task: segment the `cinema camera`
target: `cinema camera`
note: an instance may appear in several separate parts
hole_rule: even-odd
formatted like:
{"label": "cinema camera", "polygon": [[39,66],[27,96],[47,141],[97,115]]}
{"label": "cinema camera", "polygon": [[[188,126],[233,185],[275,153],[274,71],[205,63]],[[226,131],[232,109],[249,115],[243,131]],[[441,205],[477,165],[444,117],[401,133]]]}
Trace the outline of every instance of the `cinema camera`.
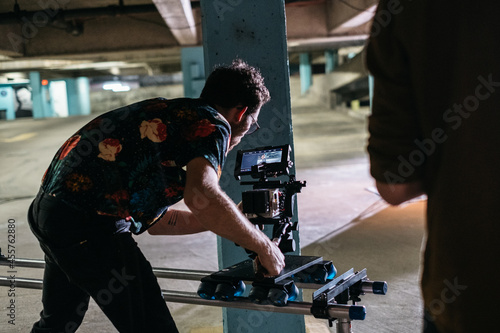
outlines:
{"label": "cinema camera", "polygon": [[[240,181],[240,185],[253,185],[253,190],[242,192],[242,211],[251,222],[257,225],[273,225],[272,239],[278,243],[280,248],[283,253],[295,251],[295,242],[291,231],[297,230],[297,222],[292,222],[293,212],[296,193],[300,193],[301,189],[306,186],[306,181],[295,181],[295,176],[288,173],[293,164],[290,158],[291,148],[288,144],[281,146],[270,146],[238,151],[234,175],[237,180],[241,180],[241,176],[249,176],[257,181]],[[276,180],[270,180],[270,178],[277,178],[281,176],[288,176],[288,181]]]}

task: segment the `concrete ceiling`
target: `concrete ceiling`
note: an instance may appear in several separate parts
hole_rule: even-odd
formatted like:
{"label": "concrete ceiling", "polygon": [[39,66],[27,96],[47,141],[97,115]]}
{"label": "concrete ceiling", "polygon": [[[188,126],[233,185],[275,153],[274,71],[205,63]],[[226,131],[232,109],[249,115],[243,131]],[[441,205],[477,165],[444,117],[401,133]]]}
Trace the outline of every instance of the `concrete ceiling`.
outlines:
{"label": "concrete ceiling", "polygon": [[[180,51],[182,47],[201,45],[201,16],[199,0],[80,0],[2,0],[0,4],[0,82],[13,73],[24,73],[30,71],[41,71],[44,75],[54,77],[112,75],[152,75],[180,71]],[[363,44],[366,38],[377,0],[285,0],[289,53],[313,51]]]}

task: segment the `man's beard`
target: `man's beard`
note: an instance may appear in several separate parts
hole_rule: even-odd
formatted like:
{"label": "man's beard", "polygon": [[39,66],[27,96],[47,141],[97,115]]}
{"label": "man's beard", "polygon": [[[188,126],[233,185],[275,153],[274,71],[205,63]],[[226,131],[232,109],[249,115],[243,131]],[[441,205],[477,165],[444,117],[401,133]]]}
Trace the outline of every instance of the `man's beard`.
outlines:
{"label": "man's beard", "polygon": [[230,151],[241,142],[241,140],[245,134],[246,132],[246,127],[244,123],[239,124],[231,127],[231,135],[229,147],[228,151]]}

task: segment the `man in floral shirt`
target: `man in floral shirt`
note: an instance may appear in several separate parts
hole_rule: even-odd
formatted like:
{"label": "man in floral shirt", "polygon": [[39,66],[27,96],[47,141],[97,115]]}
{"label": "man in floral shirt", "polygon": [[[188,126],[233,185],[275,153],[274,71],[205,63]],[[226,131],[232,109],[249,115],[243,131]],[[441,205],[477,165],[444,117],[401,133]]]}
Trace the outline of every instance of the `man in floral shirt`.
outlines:
{"label": "man in floral shirt", "polygon": [[[260,261],[271,275],[279,274],[284,265],[284,258],[278,247],[248,221],[217,184],[228,151],[238,143],[244,135],[255,130],[261,106],[269,100],[269,93],[258,70],[237,59],[231,66],[218,67],[208,78],[200,99],[151,99],[111,111],[96,118],[75,133],[57,152],[43,178],[40,192],[31,205],[28,216],[30,225],[45,254],[46,265],[44,278],[43,307],[40,320],[34,324],[32,332],[73,332],[81,325],[91,296],[120,332],[177,332],[175,324],[161,295],[161,291],[150,265],[131,236],[148,230],[152,234],[185,234],[209,230],[257,253]],[[167,208],[183,198],[190,211],[178,211]]]}

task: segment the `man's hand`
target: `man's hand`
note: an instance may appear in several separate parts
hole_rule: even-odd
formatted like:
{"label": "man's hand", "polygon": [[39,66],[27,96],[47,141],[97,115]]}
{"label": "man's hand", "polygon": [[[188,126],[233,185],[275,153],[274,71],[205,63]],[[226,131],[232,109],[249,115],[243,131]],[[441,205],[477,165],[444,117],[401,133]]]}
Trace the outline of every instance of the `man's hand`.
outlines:
{"label": "man's hand", "polygon": [[270,242],[270,247],[266,253],[258,253],[255,260],[255,264],[258,268],[260,264],[265,270],[264,276],[269,277],[279,275],[285,266],[285,258],[278,246],[275,242]]}

